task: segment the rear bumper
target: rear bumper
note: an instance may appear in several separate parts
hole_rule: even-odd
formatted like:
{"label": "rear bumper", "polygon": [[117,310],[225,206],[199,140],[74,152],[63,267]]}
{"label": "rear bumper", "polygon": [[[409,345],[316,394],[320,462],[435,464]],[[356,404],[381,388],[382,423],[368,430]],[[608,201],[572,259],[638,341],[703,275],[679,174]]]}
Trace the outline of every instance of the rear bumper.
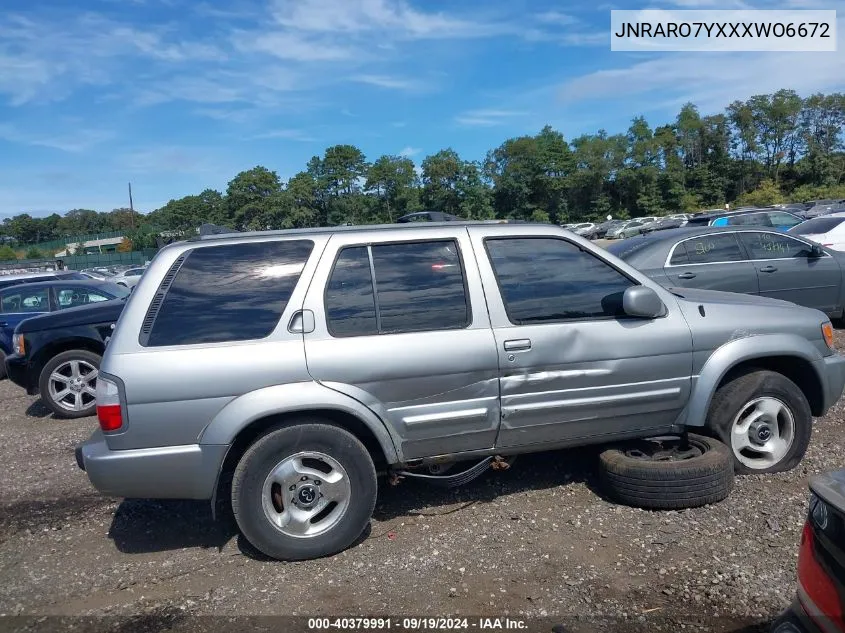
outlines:
{"label": "rear bumper", "polygon": [[825,357],[820,361],[820,374],[823,378],[824,404],[823,408],[825,412],[839,400],[842,395],[845,388],[845,356],[838,354]]}
{"label": "rear bumper", "polygon": [[75,452],[77,464],[87,475],[93,486],[101,493],[110,496],[129,498],[211,499],[228,445],[189,445],[123,450],[110,450],[102,432],[97,430],[89,440],[78,446]]}
{"label": "rear bumper", "polygon": [[773,623],[770,633],[825,633],[811,620],[809,616],[803,608],[799,600],[796,598],[788,609],[782,613],[780,617]]}
{"label": "rear bumper", "polygon": [[6,370],[8,377],[12,382],[26,390],[29,395],[34,395],[35,389],[34,381],[32,377],[32,369],[29,361],[25,356],[13,355],[6,356],[5,361]]}

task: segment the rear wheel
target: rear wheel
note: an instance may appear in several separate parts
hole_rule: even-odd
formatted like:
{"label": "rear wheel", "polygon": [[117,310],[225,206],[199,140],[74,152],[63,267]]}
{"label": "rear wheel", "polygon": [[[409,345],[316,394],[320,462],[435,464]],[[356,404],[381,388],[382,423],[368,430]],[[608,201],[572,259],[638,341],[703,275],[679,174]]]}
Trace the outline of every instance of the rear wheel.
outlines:
{"label": "rear wheel", "polygon": [[714,396],[708,414],[707,427],[710,433],[732,448],[736,472],[745,474],[789,471],[801,462],[809,443],[812,429],[812,414],[806,398],[800,388],[788,378],[776,372],[758,369],[745,371],[720,387]]}
{"label": "rear wheel", "polygon": [[334,554],[352,545],[368,525],[375,505],[377,492],[376,474],[372,459],[363,444],[352,434],[342,428],[320,423],[302,423],[268,432],[251,445],[239,462],[232,480],[232,509],[240,530],[248,541],[265,555],[282,560],[303,560]]}
{"label": "rear wheel", "polygon": [[0,380],[6,378],[7,374],[5,364],[5,353],[0,349]]}
{"label": "rear wheel", "polygon": [[101,360],[101,356],[86,350],[70,350],[56,355],[45,364],[39,377],[39,390],[43,402],[57,417],[68,418],[79,418],[94,415],[96,408],[96,382]]}
{"label": "rear wheel", "polygon": [[600,473],[602,482],[611,497],[625,504],[648,509],[678,509],[695,507],[718,502],[726,498],[732,490],[734,475],[730,450],[722,443],[712,438],[691,434],[687,438],[669,437],[629,442],[606,450],[600,454]]}

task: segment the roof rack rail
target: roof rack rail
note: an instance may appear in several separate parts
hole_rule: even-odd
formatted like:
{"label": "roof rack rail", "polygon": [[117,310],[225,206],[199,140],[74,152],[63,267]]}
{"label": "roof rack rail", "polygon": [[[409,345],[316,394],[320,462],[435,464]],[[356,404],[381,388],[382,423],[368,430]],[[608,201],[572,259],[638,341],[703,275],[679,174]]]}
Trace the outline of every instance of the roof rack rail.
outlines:
{"label": "roof rack rail", "polygon": [[202,237],[213,235],[218,235],[234,233],[240,233],[236,230],[209,223],[204,223],[199,228],[199,236]]}

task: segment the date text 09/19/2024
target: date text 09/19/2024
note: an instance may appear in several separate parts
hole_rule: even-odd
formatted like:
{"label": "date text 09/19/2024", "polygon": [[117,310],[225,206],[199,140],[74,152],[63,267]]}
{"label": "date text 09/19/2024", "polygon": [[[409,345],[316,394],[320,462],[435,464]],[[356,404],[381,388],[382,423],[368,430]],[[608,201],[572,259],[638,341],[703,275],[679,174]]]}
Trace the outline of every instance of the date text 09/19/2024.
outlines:
{"label": "date text 09/19/2024", "polygon": [[309,631],[329,630],[338,629],[342,630],[397,631],[442,630],[525,630],[529,627],[524,620],[511,618],[483,617],[472,618],[464,617],[416,617],[388,618],[344,617],[346,618],[309,618],[307,625]]}

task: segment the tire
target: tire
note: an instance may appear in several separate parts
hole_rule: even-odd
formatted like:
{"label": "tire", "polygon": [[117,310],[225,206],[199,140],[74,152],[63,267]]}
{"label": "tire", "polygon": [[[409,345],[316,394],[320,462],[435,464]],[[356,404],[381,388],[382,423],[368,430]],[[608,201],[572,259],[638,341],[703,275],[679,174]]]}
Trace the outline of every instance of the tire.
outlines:
{"label": "tire", "polygon": [[[306,560],[335,554],[351,546],[361,535],[370,521],[375,505],[377,493],[376,471],[368,451],[356,437],[344,429],[317,421],[308,420],[268,432],[255,441],[242,456],[234,472],[231,496],[233,514],[241,532],[250,544],[267,556],[281,560]],[[273,521],[286,521],[285,516],[310,517],[312,521],[291,521],[284,527],[277,526]],[[282,485],[271,484],[271,473],[281,468],[282,472],[278,478]]]}
{"label": "tire", "polygon": [[[647,509],[680,509],[697,507],[721,501],[728,497],[733,487],[734,475],[731,453],[727,446],[712,438],[688,433],[690,451],[684,451],[679,438],[634,441],[607,449],[600,454],[600,479],[605,489],[612,498],[624,504]],[[662,460],[667,453],[671,456]]]}
{"label": "tire", "polygon": [[5,360],[6,354],[0,349],[0,380],[7,378],[7,373],[5,364]]}
{"label": "tire", "polygon": [[[781,374],[767,370],[751,369],[736,376],[717,390],[710,405],[706,427],[707,432],[723,442],[731,449],[735,470],[739,474],[771,473],[791,470],[801,462],[809,444],[812,428],[812,414],[806,396],[796,384]],[[760,422],[749,427],[746,436],[735,432],[753,416],[759,412],[763,413]],[[766,459],[760,447],[776,451],[772,456]],[[785,449],[777,443],[778,438],[788,445]],[[765,433],[764,429],[768,429],[769,439],[759,433]],[[776,416],[771,413],[779,406],[780,410]]]}
{"label": "tire", "polygon": [[[42,401],[57,417],[69,419],[81,418],[93,415],[97,409],[93,391],[96,385],[96,373],[93,379],[84,380],[92,368],[99,371],[101,356],[87,350],[69,350],[56,355],[45,364],[39,376],[39,390]],[[81,388],[78,392],[74,385],[80,385],[80,383],[64,383],[50,378],[59,374],[73,379],[73,372],[74,362],[79,368],[79,377],[81,381]],[[55,397],[62,394],[62,384],[67,384],[70,394],[62,398]],[[72,408],[69,403],[78,401],[75,394],[79,394],[80,408]]]}

